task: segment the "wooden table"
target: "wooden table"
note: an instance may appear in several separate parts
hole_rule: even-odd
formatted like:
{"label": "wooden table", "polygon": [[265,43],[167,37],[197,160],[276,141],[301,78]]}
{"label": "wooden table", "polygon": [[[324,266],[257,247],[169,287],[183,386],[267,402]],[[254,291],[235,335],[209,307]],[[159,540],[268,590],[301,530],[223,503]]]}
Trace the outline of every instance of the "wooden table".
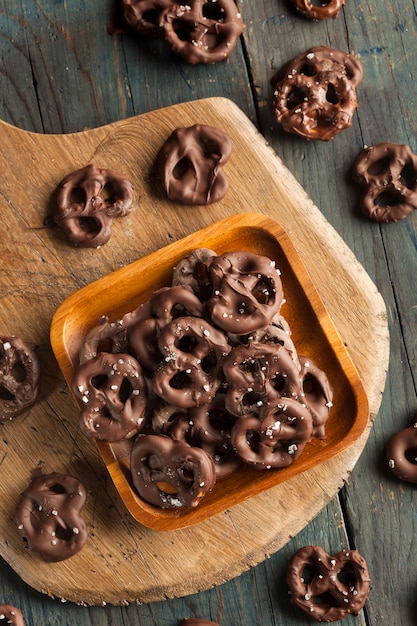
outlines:
{"label": "wooden table", "polygon": [[[203,617],[228,625],[310,624],[289,603],[284,579],[286,563],[295,550],[306,544],[319,544],[332,553],[346,546],[355,547],[365,556],[371,571],[372,589],[363,615],[345,619],[344,624],[415,624],[416,551],[415,542],[414,487],[396,480],[387,468],[383,451],[390,435],[413,422],[415,411],[415,279],[415,215],[397,224],[381,225],[365,220],[357,211],[358,191],[349,178],[350,166],[361,147],[387,140],[417,148],[414,110],[417,20],[414,2],[394,0],[388,8],[376,0],[365,3],[350,0],[335,20],[311,23],[295,13],[290,3],[277,0],[238,1],[246,29],[241,42],[228,62],[207,66],[189,66],[169,54],[163,42],[144,42],[129,34],[111,36],[106,32],[112,16],[112,1],[59,3],[0,0],[0,119],[20,129],[48,135],[70,134],[107,125],[168,106],[218,96],[229,98],[257,128],[306,193],[305,213],[319,211],[338,234],[330,247],[341,237],[378,289],[377,308],[385,302],[390,338],[390,361],[384,390],[386,361],[382,358],[380,375],[366,384],[371,407],[378,409],[364,450],[352,471],[341,482],[336,496],[322,509],[319,502],[313,518],[296,536],[286,528],[287,539],[253,560],[243,574],[218,580],[212,588],[190,594],[124,606],[83,606],[49,597],[27,585],[5,561],[1,564],[0,600],[20,607],[29,625],[38,626],[108,624],[175,625],[182,617]],[[309,142],[281,132],[272,118],[270,77],[285,61],[312,46],[325,44],[357,54],[364,67],[364,81],[358,89],[359,107],[352,126],[329,143]],[[196,216],[154,224],[150,240],[129,238],[129,245],[84,264],[60,242],[56,252],[74,258],[74,272],[48,269],[48,264],[61,264],[48,237],[42,273],[32,259],[39,249],[28,251],[25,268],[25,245],[15,232],[3,234],[4,260],[0,271],[2,328],[9,327],[10,301],[33,302],[33,315],[52,310],[72,291],[209,222],[217,213],[208,211],[203,218]],[[60,407],[47,400],[59,391],[65,404],[69,402],[65,383],[56,366],[44,384],[42,404],[58,415]],[[32,320],[27,326],[45,367],[53,358],[49,344],[38,336],[38,328]],[[330,288],[322,287],[325,304],[344,328],[342,316],[350,314],[348,301],[337,315]],[[366,341],[360,347],[346,341],[360,372],[367,370]],[[9,200],[13,177],[3,171],[2,197]],[[24,192],[19,203],[6,205],[18,215],[25,214]],[[10,151],[12,163],[16,162],[15,144],[2,141],[2,148]],[[348,341],[362,334],[351,324],[346,324]],[[4,447],[12,431],[10,425],[1,426]],[[43,174],[35,169],[26,173],[30,184]],[[57,181],[64,165],[62,155],[57,155]],[[13,324],[23,329],[26,320],[17,313]],[[21,156],[30,171],[30,153]],[[291,232],[297,243],[306,233]],[[385,357],[384,336],[377,347]],[[73,154],[74,163],[82,160],[83,154]],[[360,311],[352,310],[352,319],[360,318]],[[25,172],[18,172],[24,190]],[[9,553],[5,536],[2,554]],[[386,319],[376,325],[383,330]],[[39,294],[52,294],[43,301]],[[18,241],[17,254],[11,244]]]}

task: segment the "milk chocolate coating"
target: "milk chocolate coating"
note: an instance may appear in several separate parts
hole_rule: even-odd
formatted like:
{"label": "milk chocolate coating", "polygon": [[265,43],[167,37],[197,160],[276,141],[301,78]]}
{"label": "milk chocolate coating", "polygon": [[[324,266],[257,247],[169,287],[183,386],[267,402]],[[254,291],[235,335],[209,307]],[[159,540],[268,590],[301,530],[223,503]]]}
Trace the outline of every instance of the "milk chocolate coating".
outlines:
{"label": "milk chocolate coating", "polygon": [[359,201],[359,206],[364,215],[376,221],[387,222],[397,222],[408,216],[417,206],[417,156],[413,153],[408,145],[385,142],[363,149],[355,159],[352,169],[352,178],[359,184],[365,188]]}
{"label": "milk chocolate coating", "polygon": [[189,446],[186,442],[172,439],[164,435],[154,435],[139,435],[132,449],[131,456],[131,473],[134,486],[142,498],[147,502],[161,508],[175,509],[185,507],[193,508],[197,506],[202,498],[213,489],[216,480],[213,460],[204,450]]}
{"label": "milk chocolate coating", "polygon": [[125,333],[122,321],[110,322],[107,316],[102,316],[98,324],[89,331],[85,337],[79,353],[79,362],[80,364],[97,356],[98,352],[104,351],[114,353],[119,352],[123,352],[126,344]]}
{"label": "milk chocolate coating", "polygon": [[162,38],[164,35],[161,22],[161,14],[163,10],[172,6],[172,0],[121,0],[121,4],[122,16],[125,24],[142,36],[153,38]]}
{"label": "milk chocolate coating", "polygon": [[215,252],[207,248],[199,248],[192,251],[180,260],[173,269],[172,282],[172,286],[179,285],[190,287],[197,296],[202,302],[206,301],[211,294],[212,290],[211,281],[208,269],[212,259],[218,255]]}
{"label": "milk chocolate coating", "polygon": [[174,53],[182,57],[191,64],[220,62],[230,57],[243,30],[243,24],[242,19],[234,0],[188,0],[188,3],[174,3],[160,14],[160,18],[165,38]]}
{"label": "milk chocolate coating", "polygon": [[245,462],[258,469],[282,468],[291,465],[300,455],[306,444],[311,438],[313,428],[311,415],[306,406],[291,398],[283,398],[272,405],[265,407],[260,416],[246,415],[238,419],[232,428],[231,435],[232,444],[237,453]]}
{"label": "milk chocolate coating", "polygon": [[273,88],[273,111],[276,119],[286,132],[298,134],[308,140],[330,141],[337,134],[352,125],[352,118],[357,106],[356,87],[362,81],[363,71],[360,62],[349,54],[324,46],[318,46],[310,49],[285,64],[274,76],[271,80]]}
{"label": "milk chocolate coating", "polygon": [[303,393],[300,372],[290,353],[282,345],[266,344],[250,344],[234,347],[228,355],[223,360],[223,371],[227,387],[226,392],[225,407],[233,414],[238,416],[250,413],[258,414],[264,404],[282,396],[303,399]]}
{"label": "milk chocolate coating", "polygon": [[186,441],[189,445],[202,448],[212,457],[215,465],[216,478],[222,478],[229,475],[235,471],[242,465],[242,461],[238,456],[233,448],[231,441],[231,430],[237,418],[229,413],[224,407],[224,394],[217,394],[211,403],[191,408],[184,414],[178,414],[166,422],[163,429],[164,433],[174,439]]}
{"label": "milk chocolate coating", "polygon": [[66,176],[60,183],[55,191],[54,198],[54,205],[46,223],[53,222],[63,230],[71,243],[80,247],[98,247],[107,243],[111,236],[112,218],[127,215],[133,208],[133,188],[130,182],[112,170],[97,168],[93,163]]}
{"label": "milk chocolate coating", "polygon": [[24,412],[34,405],[38,397],[40,380],[40,369],[37,356],[20,338],[12,336],[8,337],[0,336],[0,422],[4,420],[10,420]]}
{"label": "milk chocolate coating", "polygon": [[401,430],[391,437],[386,447],[386,455],[388,462],[389,469],[400,479],[412,483],[417,484],[417,422],[411,426]]}
{"label": "milk chocolate coating", "polygon": [[101,352],[95,357],[84,362],[75,370],[72,382],[73,393],[84,403],[85,408],[80,417],[80,425],[84,432],[93,437],[108,441],[115,441],[129,437],[140,431],[143,425],[147,398],[147,387],[140,365],[132,355],[120,353],[116,354]]}
{"label": "milk chocolate coating", "polygon": [[329,416],[330,408],[332,407],[333,391],[327,376],[325,372],[319,368],[312,358],[303,356],[299,356],[299,361],[301,366],[300,375],[303,387],[303,392],[304,400],[313,417],[313,424],[314,428],[313,433],[315,437],[324,438],[325,432],[325,425]]}
{"label": "milk chocolate coating", "polygon": [[7,624],[10,624],[12,626],[25,626],[24,618],[22,612],[17,608],[11,605],[5,604],[0,604],[0,623],[7,619]]}
{"label": "milk chocolate coating", "polygon": [[228,191],[229,185],[227,177],[223,170],[223,165],[229,160],[232,150],[230,138],[221,130],[208,125],[196,124],[190,127],[177,128],[164,143],[157,156],[156,163],[156,169],[166,194],[169,199],[188,205],[207,205],[221,200]]}
{"label": "milk chocolate coating", "polygon": [[47,561],[55,562],[64,560],[76,554],[83,548],[88,536],[86,525],[81,515],[82,510],[86,501],[86,491],[84,485],[77,479],[69,475],[57,473],[44,474],[36,469],[29,485],[22,495],[16,508],[15,517],[18,530],[28,549],[37,553]]}
{"label": "milk chocolate coating", "polygon": [[176,318],[186,316],[201,317],[203,310],[202,304],[190,289],[184,286],[175,286],[171,287],[164,287],[154,292],[149,301],[149,305],[146,310],[146,316],[141,314],[145,311],[142,307],[138,309],[138,314],[130,317],[125,316],[124,323],[127,329],[128,342],[130,351],[134,354],[142,366],[150,370],[155,370],[163,359],[164,355],[158,345],[159,336],[165,327]]}
{"label": "milk chocolate coating", "polygon": [[257,330],[268,325],[280,310],[283,299],[282,284],[280,274],[272,260],[264,256],[242,251],[237,251],[218,256],[209,264],[209,271],[213,286],[213,294],[208,300],[206,304],[208,314],[213,323],[223,330],[229,333],[246,334]]}
{"label": "milk chocolate coating", "polygon": [[[370,585],[369,573],[365,559],[355,550],[343,550],[334,555],[329,555],[323,548],[316,546],[305,546],[296,552],[291,559],[287,568],[287,583],[291,593],[291,602],[298,607],[311,618],[320,622],[332,622],[341,620],[348,615],[358,615],[366,601]],[[311,572],[308,579],[304,578],[306,568]]]}
{"label": "milk chocolate coating", "polygon": [[312,20],[324,20],[331,17],[335,18],[338,14],[340,10],[345,4],[345,0],[331,0],[323,1],[321,5],[312,3],[311,0],[292,0],[294,6],[300,14]]}

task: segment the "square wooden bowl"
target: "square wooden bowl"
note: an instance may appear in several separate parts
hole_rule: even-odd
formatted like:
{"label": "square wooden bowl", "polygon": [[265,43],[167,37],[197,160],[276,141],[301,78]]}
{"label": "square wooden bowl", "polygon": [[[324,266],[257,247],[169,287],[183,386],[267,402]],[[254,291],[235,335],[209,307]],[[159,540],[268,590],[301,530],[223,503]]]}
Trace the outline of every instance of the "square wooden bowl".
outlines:
{"label": "square wooden bowl", "polygon": [[300,457],[290,467],[274,470],[259,471],[246,467],[223,479],[218,480],[212,493],[206,495],[196,509],[164,510],[145,503],[134,490],[130,475],[130,452],[134,441],[126,440],[115,443],[97,442],[98,449],[123,502],[133,517],[143,525],[156,530],[173,530],[194,525],[323,462],[351,446],[363,433],[369,418],[368,400],[363,385],[335,327],[303,263],[284,229],[263,214],[247,213],[224,219],[128,265],[81,289],[66,299],[57,310],[51,324],[51,344],[60,367],[69,386],[78,361],[78,353],[87,332],[98,323],[101,316],[105,315],[114,322],[147,300],[156,289],[171,284],[172,269],[180,259],[196,248],[205,247],[220,253],[237,250],[246,250],[267,256],[275,261],[282,274],[285,302],[281,312],[290,324],[293,340],[299,354],[312,358],[327,374],[334,391],[333,405],[326,427],[326,437],[322,440],[315,439],[308,443]]}

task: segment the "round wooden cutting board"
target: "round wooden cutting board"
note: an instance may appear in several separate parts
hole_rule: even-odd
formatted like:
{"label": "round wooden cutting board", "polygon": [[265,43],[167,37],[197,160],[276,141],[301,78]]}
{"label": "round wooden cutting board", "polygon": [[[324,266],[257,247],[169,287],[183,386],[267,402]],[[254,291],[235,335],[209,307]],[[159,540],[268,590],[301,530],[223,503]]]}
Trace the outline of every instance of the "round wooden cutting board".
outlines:
{"label": "round wooden cutting board", "polygon": [[[193,593],[230,579],[275,552],[297,533],[337,494],[361,454],[380,404],[388,366],[389,346],[386,310],[380,294],[357,260],[248,119],[232,102],[219,97],[166,108],[93,130],[70,135],[37,135],[0,123],[0,183],[1,237],[3,248],[0,287],[1,291],[2,335],[19,335],[39,355],[42,377],[40,400],[28,413],[0,426],[2,556],[29,585],[52,596],[87,604],[144,602]],[[136,521],[123,504],[96,446],[78,431],[78,410],[52,351],[49,338],[50,324],[57,309],[66,298],[86,285],[226,217],[251,212],[267,216],[283,226],[309,274],[357,370],[370,407],[363,433],[335,456],[191,527],[163,531],[147,528]],[[83,514],[89,528],[89,540],[79,555],[60,563],[46,564],[36,554],[25,551],[14,522],[14,511],[19,495],[26,488],[32,470],[41,465],[45,472],[68,472],[83,480],[89,495]],[[65,175],[90,163],[119,171],[133,182],[137,206],[129,216],[115,220],[111,240],[99,249],[79,249],[69,246],[60,232],[42,227],[52,192]],[[168,201],[153,182],[152,167],[158,148],[175,128],[203,122],[225,130],[232,140],[233,154],[225,168],[231,187],[223,201],[206,207],[185,207]]]}

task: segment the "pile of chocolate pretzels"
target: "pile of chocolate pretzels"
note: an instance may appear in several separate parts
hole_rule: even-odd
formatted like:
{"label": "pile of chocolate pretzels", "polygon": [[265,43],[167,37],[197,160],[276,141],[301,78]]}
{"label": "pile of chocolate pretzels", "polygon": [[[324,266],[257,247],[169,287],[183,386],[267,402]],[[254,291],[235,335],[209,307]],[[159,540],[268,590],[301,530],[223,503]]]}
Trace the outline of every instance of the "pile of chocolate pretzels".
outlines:
{"label": "pile of chocolate pretzels", "polygon": [[173,268],[172,285],[155,290],[149,300],[112,323],[105,317],[85,336],[72,382],[73,393],[81,404],[80,427],[88,436],[110,442],[134,437],[131,458],[132,483],[143,500],[161,508],[195,507],[204,495],[213,489],[216,481],[246,464],[260,470],[286,467],[296,460],[312,437],[323,437],[333,395],[327,376],[311,359],[297,354],[288,324],[282,315],[283,291],[280,273],[271,259],[251,252],[235,251],[219,255],[205,247],[192,251]]}
{"label": "pile of chocolate pretzels", "polygon": [[[243,24],[242,19],[234,0],[189,0],[185,3],[179,3],[172,0],[121,0],[119,8],[122,19],[122,24],[143,37],[165,40],[174,54],[178,55],[190,64],[209,63],[216,63],[229,58],[243,30]],[[113,32],[118,29],[112,27]]]}

